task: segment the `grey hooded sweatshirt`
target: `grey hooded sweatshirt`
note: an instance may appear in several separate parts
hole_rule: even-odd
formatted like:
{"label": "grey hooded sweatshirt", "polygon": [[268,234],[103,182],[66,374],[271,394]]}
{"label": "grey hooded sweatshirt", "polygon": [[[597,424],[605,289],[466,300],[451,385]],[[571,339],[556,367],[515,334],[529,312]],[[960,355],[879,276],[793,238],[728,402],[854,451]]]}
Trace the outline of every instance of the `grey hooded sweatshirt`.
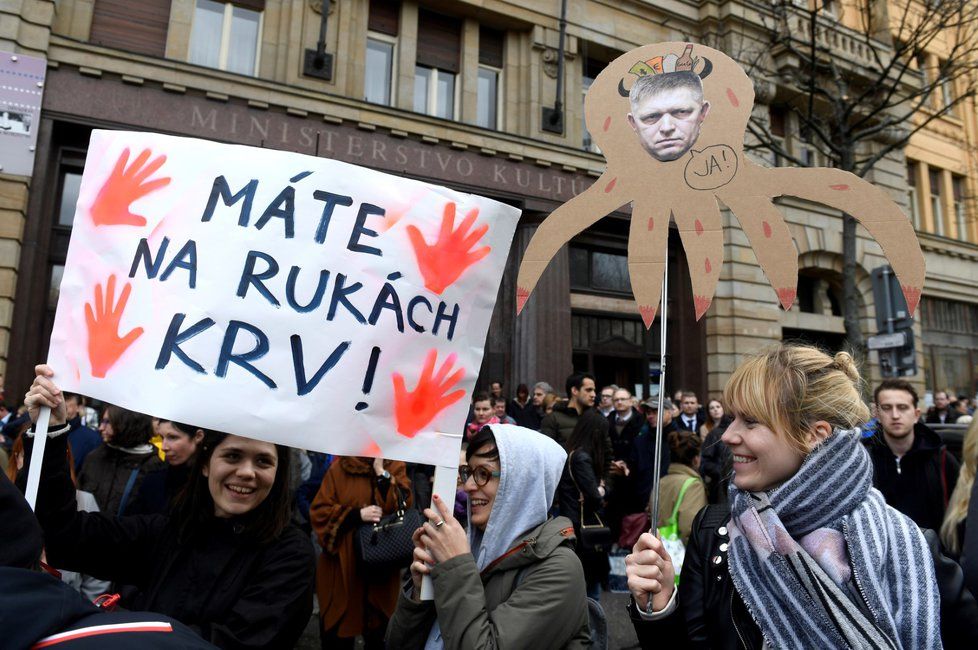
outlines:
{"label": "grey hooded sweatshirt", "polygon": [[386,634],[388,648],[462,650],[532,648],[582,648],[590,645],[584,575],[580,562],[574,551],[574,530],[568,518],[546,519],[567,455],[557,443],[535,431],[513,425],[491,424],[500,458],[500,482],[485,531],[469,530],[470,552],[433,566],[434,602],[414,602],[407,593],[402,593]]}

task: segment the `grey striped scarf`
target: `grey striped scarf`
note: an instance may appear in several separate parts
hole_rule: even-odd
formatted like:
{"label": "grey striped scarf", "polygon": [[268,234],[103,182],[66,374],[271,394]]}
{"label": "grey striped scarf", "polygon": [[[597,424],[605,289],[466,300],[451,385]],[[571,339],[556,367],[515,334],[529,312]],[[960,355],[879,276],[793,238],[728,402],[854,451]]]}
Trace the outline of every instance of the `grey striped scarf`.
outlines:
{"label": "grey striped scarf", "polygon": [[881,493],[872,488],[872,465],[856,431],[836,431],[808,456],[797,473],[782,485],[766,493],[743,492],[731,484],[730,573],[739,593],[771,648],[941,648],[939,601],[933,562],[919,528],[908,518],[886,505]]}

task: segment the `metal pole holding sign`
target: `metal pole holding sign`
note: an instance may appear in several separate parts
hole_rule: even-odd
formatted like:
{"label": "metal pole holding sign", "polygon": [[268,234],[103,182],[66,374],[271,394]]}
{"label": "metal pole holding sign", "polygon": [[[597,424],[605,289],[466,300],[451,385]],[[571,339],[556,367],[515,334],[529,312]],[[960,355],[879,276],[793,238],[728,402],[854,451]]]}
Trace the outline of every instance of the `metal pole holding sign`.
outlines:
{"label": "metal pole holding sign", "polygon": [[654,462],[651,505],[651,532],[657,535],[657,525],[659,510],[659,478],[661,470],[661,455],[663,416],[663,410],[666,369],[667,313],[668,263],[667,259],[663,279],[660,318],[660,367],[659,386],[654,453]]}

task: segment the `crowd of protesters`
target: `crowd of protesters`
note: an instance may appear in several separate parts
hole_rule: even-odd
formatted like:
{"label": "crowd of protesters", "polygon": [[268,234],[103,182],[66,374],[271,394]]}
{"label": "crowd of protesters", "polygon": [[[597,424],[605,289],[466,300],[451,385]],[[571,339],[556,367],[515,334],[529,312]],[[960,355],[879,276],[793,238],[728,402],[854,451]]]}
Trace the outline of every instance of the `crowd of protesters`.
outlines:
{"label": "crowd of protesters", "polygon": [[[388,460],[304,452],[107,405],[94,405],[55,386],[52,369],[41,365],[21,411],[2,410],[0,518],[7,521],[0,576],[32,594],[24,602],[58,611],[19,626],[21,648],[54,634],[137,623],[169,626],[173,647],[287,648],[297,644],[316,608],[322,648],[385,648],[585,647],[597,639],[601,593],[609,588],[613,557],[624,557],[632,619],[641,647],[978,647],[978,526],[967,527],[969,513],[978,517],[978,431],[968,399],[940,390],[925,414],[913,384],[891,378],[875,387],[870,408],[860,398],[860,377],[850,357],[803,346],[781,346],[738,367],[722,394],[703,401],[690,389],[662,398],[662,443],[656,446],[660,397],[641,400],[617,385],[599,386],[587,371],[567,377],[562,396],[548,383],[520,384],[510,398],[498,380],[473,396],[463,444],[455,503],[432,497],[433,467]],[[370,565],[363,559],[361,531],[410,509],[420,512],[412,557],[399,565]],[[35,517],[21,499],[33,446],[33,424],[42,405],[53,408]],[[930,425],[968,425],[959,460]],[[0,620],[5,631],[21,610],[0,600]],[[651,522],[656,464],[659,470],[658,521]],[[420,598],[423,577],[433,580],[433,601]]]}

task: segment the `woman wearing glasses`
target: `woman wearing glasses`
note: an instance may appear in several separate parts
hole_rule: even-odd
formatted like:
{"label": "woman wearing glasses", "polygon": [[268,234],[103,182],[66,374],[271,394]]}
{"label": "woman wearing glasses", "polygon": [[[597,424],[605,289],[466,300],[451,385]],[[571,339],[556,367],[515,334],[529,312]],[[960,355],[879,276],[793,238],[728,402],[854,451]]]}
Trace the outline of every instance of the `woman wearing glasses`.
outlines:
{"label": "woman wearing glasses", "polygon": [[[556,442],[534,431],[511,425],[493,425],[483,428],[470,442],[466,452],[467,465],[459,469],[469,500],[469,533],[451,515],[450,505],[435,497],[435,509],[424,510],[428,521],[414,533],[415,551],[411,568],[412,582],[401,594],[387,633],[387,647],[438,649],[537,647],[559,648],[588,646],[590,641],[583,571],[575,553],[573,527],[565,517],[547,518],[567,455]],[[420,601],[422,576],[431,575],[434,587],[434,601]]]}

